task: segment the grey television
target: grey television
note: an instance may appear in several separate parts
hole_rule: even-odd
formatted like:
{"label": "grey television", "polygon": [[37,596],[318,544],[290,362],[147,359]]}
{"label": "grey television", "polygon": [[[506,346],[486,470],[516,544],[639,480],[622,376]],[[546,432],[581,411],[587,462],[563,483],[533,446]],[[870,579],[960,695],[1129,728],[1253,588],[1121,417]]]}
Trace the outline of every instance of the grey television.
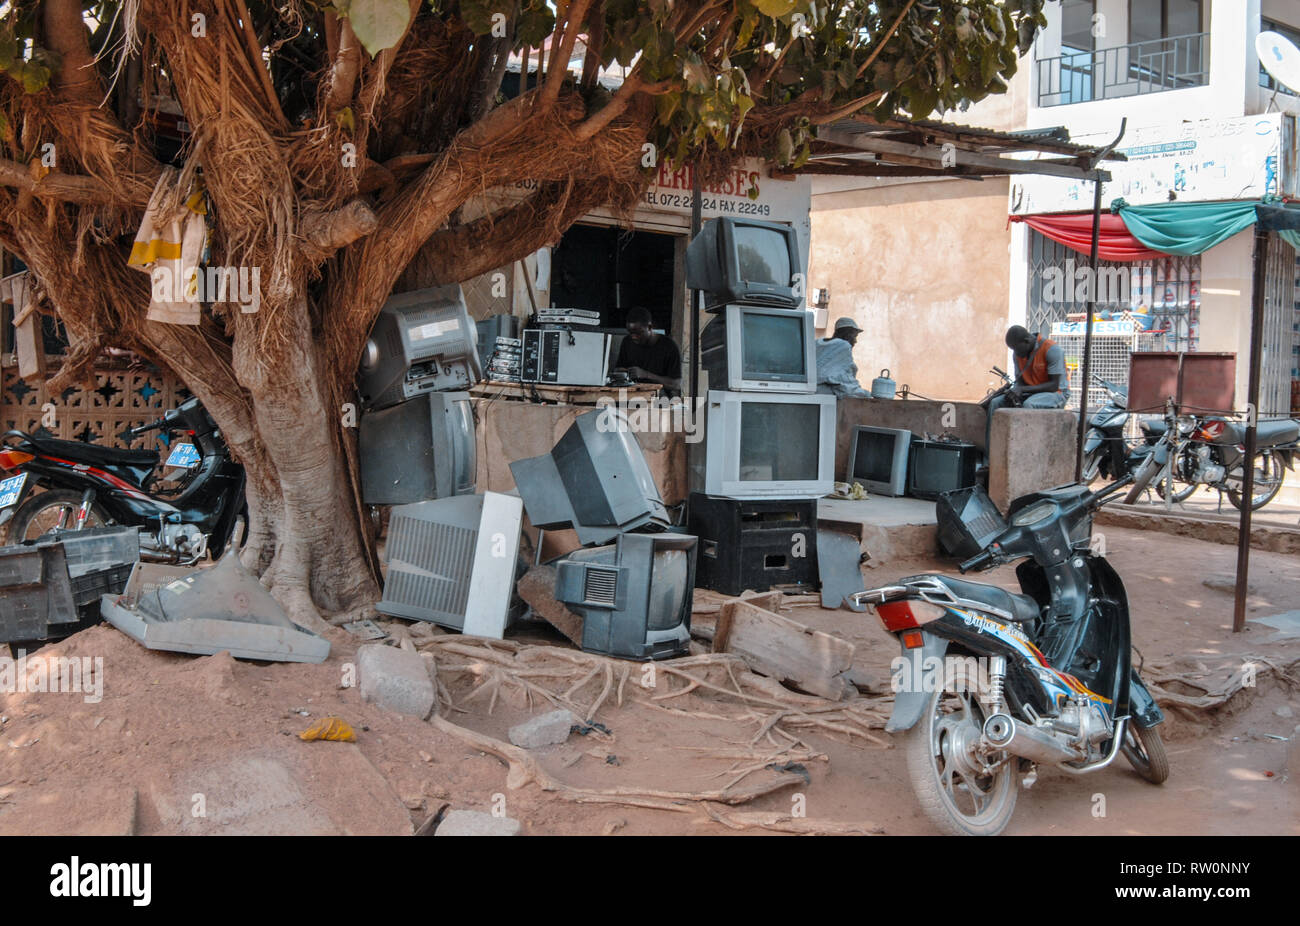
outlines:
{"label": "grey television", "polygon": [[708,375],[709,389],[760,392],[814,393],[816,389],[816,372],[814,322],[812,313],[802,310],[732,304],[720,311],[701,332],[701,362]]}
{"label": "grey television", "polygon": [[904,496],[906,489],[909,451],[913,433],[909,430],[868,426],[856,426],[850,438],[848,466],[845,482],[861,482],[869,491],[888,496]]}
{"label": "grey television", "polygon": [[469,394],[462,392],[437,392],[422,395],[383,410],[364,412],[360,417],[358,438],[363,502],[372,505],[399,505],[475,492],[477,463],[474,414]]}
{"label": "grey television", "polygon": [[376,610],[391,616],[431,622],[477,636],[501,638],[508,623],[517,572],[522,506],[517,496],[489,492],[479,495],[465,495],[395,507],[390,521],[386,551],[388,565],[382,598]]}
{"label": "grey television", "polygon": [[396,294],[382,307],[363,350],[358,377],[358,388],[363,409],[385,408],[424,393],[466,389],[483,378],[478,352],[477,329],[470,319],[460,286],[452,285]]}
{"label": "grey television", "polygon": [[648,465],[625,416],[611,406],[579,416],[548,454],[513,462],[509,465],[529,519],[535,527],[546,529],[574,528],[582,545],[609,542],[621,532],[648,525],[666,528],[671,522]]}
{"label": "grey television", "polygon": [[665,659],[686,653],[689,642],[697,537],[675,533],[623,533],[611,544],[577,550],[554,562],[557,570],[555,598],[583,618],[582,648],[586,651],[633,659]]}

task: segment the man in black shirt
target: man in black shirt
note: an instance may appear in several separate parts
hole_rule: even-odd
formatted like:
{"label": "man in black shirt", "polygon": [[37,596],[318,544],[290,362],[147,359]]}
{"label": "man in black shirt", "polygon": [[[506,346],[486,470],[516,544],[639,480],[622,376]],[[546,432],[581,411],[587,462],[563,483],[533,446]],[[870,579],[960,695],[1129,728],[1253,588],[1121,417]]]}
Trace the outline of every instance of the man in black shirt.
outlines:
{"label": "man in black shirt", "polygon": [[651,314],[644,308],[638,307],[629,310],[626,322],[628,334],[622,341],[616,363],[616,370],[625,370],[634,381],[660,384],[669,394],[674,394],[680,389],[681,359],[679,348],[671,339],[653,331]]}

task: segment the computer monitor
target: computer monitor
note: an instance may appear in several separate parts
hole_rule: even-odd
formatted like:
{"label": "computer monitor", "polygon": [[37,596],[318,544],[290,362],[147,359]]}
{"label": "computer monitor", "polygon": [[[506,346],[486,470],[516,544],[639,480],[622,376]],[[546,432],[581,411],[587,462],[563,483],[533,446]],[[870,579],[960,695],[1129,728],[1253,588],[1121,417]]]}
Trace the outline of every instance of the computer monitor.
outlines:
{"label": "computer monitor", "polygon": [[803,309],[793,310],[732,304],[727,306],[703,330],[701,336],[701,363],[708,373],[709,388],[742,391],[810,393],[816,392],[816,370],[814,324],[813,314]]}
{"label": "computer monitor", "polygon": [[585,651],[632,659],[663,659],[685,654],[689,645],[697,537],[676,533],[622,533],[613,544],[577,550],[554,562],[557,572],[555,598],[583,618],[582,647]]}
{"label": "computer monitor", "polygon": [[803,308],[803,268],[796,232],[792,226],[759,220],[724,217],[706,221],[688,247],[686,264],[688,288],[707,292],[709,311],[715,312],[728,303],[742,302],[790,308]]}
{"label": "computer monitor", "polygon": [[382,599],[376,607],[380,614],[431,622],[472,635],[501,639],[507,624],[516,578],[522,510],[521,500],[515,496],[489,492],[478,495],[463,495],[393,508],[385,551],[388,564]]}
{"label": "computer monitor", "polygon": [[850,438],[848,466],[844,481],[861,483],[869,492],[887,496],[902,496],[906,493],[909,453],[913,433],[909,430],[869,426],[855,426]]}
{"label": "computer monitor", "polygon": [[475,492],[477,463],[475,425],[471,396],[463,392],[438,392],[425,394],[382,410],[364,412],[360,417],[358,438],[363,502],[372,505],[399,505]]}
{"label": "computer monitor", "polygon": [[460,287],[453,285],[396,294],[382,307],[363,350],[358,377],[358,387],[363,409],[385,408],[423,393],[467,389],[483,377],[479,360],[476,327],[470,319]]}
{"label": "computer monitor", "polygon": [[785,498],[819,498],[833,491],[836,408],[836,397],[823,394],[764,394],[709,390],[707,399],[705,460],[703,492],[710,495],[740,499]]}
{"label": "computer monitor", "polygon": [[622,532],[646,525],[668,526],[672,523],[647,463],[625,414],[610,406],[578,416],[550,453],[510,463],[510,468],[532,525],[545,529],[574,528],[581,544],[609,542]]}
{"label": "computer monitor", "polygon": [[918,498],[931,499],[937,498],[941,493],[966,488],[976,484],[975,471],[980,453],[973,442],[926,440],[912,442],[908,470],[908,494]]}

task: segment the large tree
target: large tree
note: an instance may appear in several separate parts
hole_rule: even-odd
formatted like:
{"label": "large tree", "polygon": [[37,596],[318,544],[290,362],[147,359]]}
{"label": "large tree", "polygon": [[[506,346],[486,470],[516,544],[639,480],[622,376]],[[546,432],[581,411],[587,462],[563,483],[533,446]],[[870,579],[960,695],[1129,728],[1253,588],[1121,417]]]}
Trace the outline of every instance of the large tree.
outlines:
{"label": "large tree", "polygon": [[[356,479],[355,439],[340,410],[355,399],[354,376],[368,330],[392,290],[466,280],[532,253],[597,205],[629,210],[652,177],[648,162],[660,158],[711,173],[754,154],[788,167],[804,160],[816,127],[861,111],[922,117],[1001,91],[1042,19],[1042,0],[702,0],[100,0],[8,0],[0,12],[0,241],[30,267],[43,305],[62,319],[74,346],[51,388],[78,384],[105,347],[132,349],[179,376],[211,411],[249,474],[250,540],[244,556],[300,621],[359,609],[378,599],[377,573]],[[212,264],[260,269],[260,306],[254,314],[227,303],[206,304],[197,327],[146,320],[151,279],[127,266],[132,240],[160,176],[169,165],[202,182],[211,203]],[[159,101],[179,110],[191,131],[183,148],[174,151],[154,132]],[[504,78],[522,60],[530,78],[519,93]],[[526,195],[484,196],[492,190],[522,190]]]}

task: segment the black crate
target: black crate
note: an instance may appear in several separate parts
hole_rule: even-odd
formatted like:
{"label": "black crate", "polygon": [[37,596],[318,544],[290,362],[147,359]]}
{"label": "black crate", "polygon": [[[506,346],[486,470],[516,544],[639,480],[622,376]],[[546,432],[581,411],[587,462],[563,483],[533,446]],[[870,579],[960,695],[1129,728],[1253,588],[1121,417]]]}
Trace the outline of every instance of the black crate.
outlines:
{"label": "black crate", "polygon": [[78,615],[70,589],[64,549],[61,543],[44,542],[35,544],[0,547],[0,643],[44,640],[53,635],[61,635],[65,626],[78,621]]}
{"label": "black crate", "polygon": [[134,562],[125,565],[91,572],[71,579],[71,588],[73,599],[78,608],[99,604],[101,594],[118,595],[122,593],[134,567]]}
{"label": "black crate", "polygon": [[700,538],[697,549],[696,586],[711,589],[730,595],[738,595],[747,590],[764,591],[778,585],[800,585],[815,589],[818,583],[816,540],[816,499],[744,501],[692,493],[688,502],[688,531]]}

